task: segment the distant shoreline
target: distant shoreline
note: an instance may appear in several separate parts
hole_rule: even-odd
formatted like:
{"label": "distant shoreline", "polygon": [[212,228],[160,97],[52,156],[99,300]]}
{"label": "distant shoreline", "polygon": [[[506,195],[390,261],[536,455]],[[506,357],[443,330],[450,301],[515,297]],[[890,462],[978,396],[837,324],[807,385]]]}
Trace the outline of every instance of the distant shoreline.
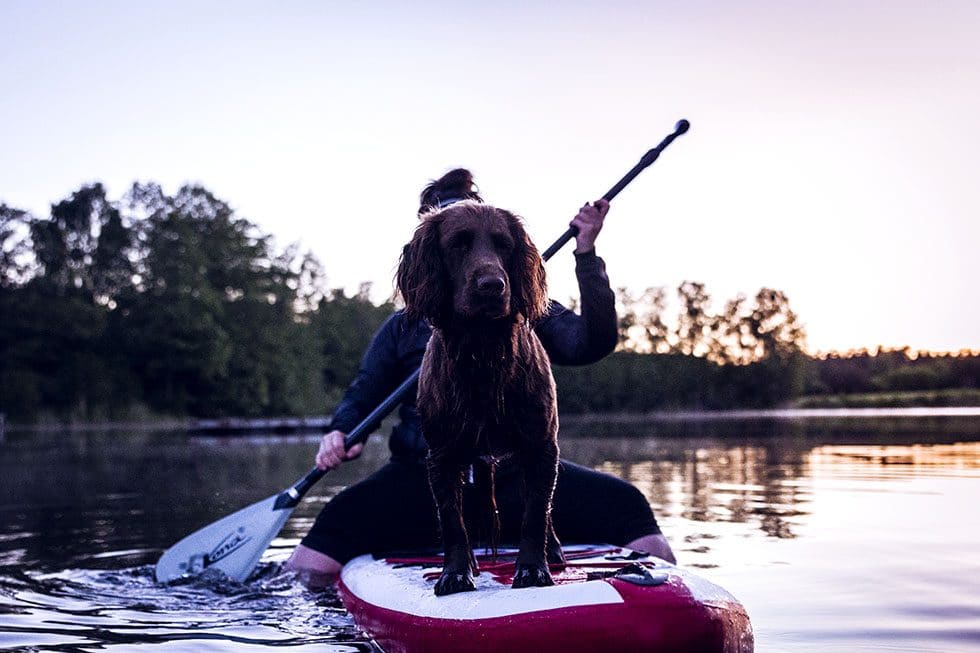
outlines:
{"label": "distant shoreline", "polygon": [[935,407],[914,407],[850,408],[781,408],[750,410],[686,411],[656,411],[645,413],[596,413],[561,416],[562,424],[579,424],[591,422],[605,423],[649,421],[654,422],[702,422],[756,420],[760,419],[775,420],[844,419],[910,418],[961,417],[980,417],[980,406],[963,406]]}
{"label": "distant shoreline", "polygon": [[43,421],[32,423],[6,423],[6,433],[17,432],[50,432],[69,431],[74,432],[127,430],[125,431],[184,430],[190,430],[193,419],[162,418],[157,420],[107,421],[59,421],[48,418]]}
{"label": "distant shoreline", "polygon": [[980,388],[949,388],[947,389],[920,391],[897,391],[866,393],[823,395],[811,395],[798,398],[792,402],[792,407],[800,409],[853,408],[893,408],[980,407]]}
{"label": "distant shoreline", "polygon": [[[562,425],[580,425],[594,422],[609,423],[666,422],[704,422],[758,420],[861,419],[889,418],[980,417],[980,389],[958,389],[931,392],[883,393],[805,397],[788,406],[765,409],[738,409],[716,410],[683,409],[642,412],[604,412],[560,414]],[[109,421],[59,421],[49,417],[40,423],[6,423],[6,433],[16,432],[167,431],[187,431],[205,434],[227,432],[307,432],[322,431],[329,422],[329,415],[297,417],[201,419],[191,418],[168,418]]]}

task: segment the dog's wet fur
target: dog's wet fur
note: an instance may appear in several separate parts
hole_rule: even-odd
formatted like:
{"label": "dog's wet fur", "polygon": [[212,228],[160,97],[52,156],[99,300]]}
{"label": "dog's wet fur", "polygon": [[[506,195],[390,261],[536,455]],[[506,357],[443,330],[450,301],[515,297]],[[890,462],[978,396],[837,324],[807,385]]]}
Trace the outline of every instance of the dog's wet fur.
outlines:
{"label": "dog's wet fur", "polygon": [[508,211],[472,201],[464,201],[424,214],[411,242],[404,248],[396,280],[410,316],[427,320],[434,329],[423,358],[417,402],[429,451],[427,462],[429,480],[437,506],[445,551],[444,568],[434,590],[438,596],[474,589],[475,562],[461,512],[464,475],[478,457],[514,456],[524,475],[525,501],[514,588],[553,585],[547,561],[561,562],[561,547],[553,531],[550,514],[558,463],[556,392],[548,357],[532,327],[543,318],[548,306],[543,262],[518,217]]}

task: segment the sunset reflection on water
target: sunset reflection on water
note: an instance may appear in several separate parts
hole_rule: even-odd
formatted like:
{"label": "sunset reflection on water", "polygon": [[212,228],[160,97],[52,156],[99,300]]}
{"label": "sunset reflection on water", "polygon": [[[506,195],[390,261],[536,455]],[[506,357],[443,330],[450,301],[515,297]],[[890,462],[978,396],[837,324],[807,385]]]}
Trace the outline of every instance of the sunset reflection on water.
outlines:
{"label": "sunset reflection on water", "polygon": [[812,450],[809,457],[809,466],[816,473],[839,475],[853,474],[865,478],[872,473],[890,477],[906,474],[920,475],[924,474],[958,475],[956,473],[980,470],[980,442],[959,442],[951,444],[939,444],[820,446]]}
{"label": "sunset reflection on water", "polygon": [[[563,456],[630,481],[648,498],[666,532],[667,524],[691,554],[708,554],[713,550],[702,541],[722,538],[723,525],[747,527],[769,538],[792,539],[801,535],[810,523],[817,494],[826,503],[830,489],[844,482],[850,491],[890,491],[900,494],[904,489],[886,483],[906,479],[976,477],[980,466],[980,442],[969,441],[971,425],[960,420],[953,429],[935,428],[936,424],[927,424],[915,435],[900,423],[884,430],[867,429],[867,433],[815,428],[802,432],[799,425],[743,424],[737,436],[720,429],[685,437],[658,437],[656,425],[650,427],[651,435],[639,438],[635,435],[598,439],[566,439],[562,444]],[[716,563],[701,559],[693,564],[714,567]],[[952,441],[958,431],[964,431],[964,441]],[[780,428],[793,435],[769,435]],[[737,529],[738,536],[748,537],[743,528]],[[883,439],[898,440],[894,443],[878,443]]]}

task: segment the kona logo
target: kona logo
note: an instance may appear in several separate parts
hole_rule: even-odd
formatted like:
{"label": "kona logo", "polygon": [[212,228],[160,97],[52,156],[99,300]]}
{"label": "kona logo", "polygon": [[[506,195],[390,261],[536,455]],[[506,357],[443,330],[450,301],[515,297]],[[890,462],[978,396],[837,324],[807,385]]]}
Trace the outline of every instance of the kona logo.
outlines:
{"label": "kona logo", "polygon": [[246,535],[244,527],[239,527],[237,531],[228,535],[213,549],[205,557],[205,567],[215,563],[230,555],[239,549],[252,539],[251,536]]}

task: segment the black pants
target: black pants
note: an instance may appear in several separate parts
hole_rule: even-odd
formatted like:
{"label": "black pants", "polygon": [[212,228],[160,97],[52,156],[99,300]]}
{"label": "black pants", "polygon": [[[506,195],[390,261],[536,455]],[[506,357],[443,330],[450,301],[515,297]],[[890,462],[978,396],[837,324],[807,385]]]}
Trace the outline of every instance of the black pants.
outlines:
{"label": "black pants", "polygon": [[[302,544],[342,563],[362,554],[440,546],[437,514],[423,464],[392,461],[364,480],[342,491],[323,508]],[[661,533],[647,499],[634,486],[618,478],[561,460],[553,503],[552,518],[557,536],[564,543],[603,543],[622,545],[641,537]],[[493,474],[494,491],[500,519],[499,544],[518,543],[523,510],[521,473],[515,466],[504,463]],[[482,462],[474,465],[474,482],[464,486],[464,513],[472,546],[490,541],[493,529],[489,468]]]}

